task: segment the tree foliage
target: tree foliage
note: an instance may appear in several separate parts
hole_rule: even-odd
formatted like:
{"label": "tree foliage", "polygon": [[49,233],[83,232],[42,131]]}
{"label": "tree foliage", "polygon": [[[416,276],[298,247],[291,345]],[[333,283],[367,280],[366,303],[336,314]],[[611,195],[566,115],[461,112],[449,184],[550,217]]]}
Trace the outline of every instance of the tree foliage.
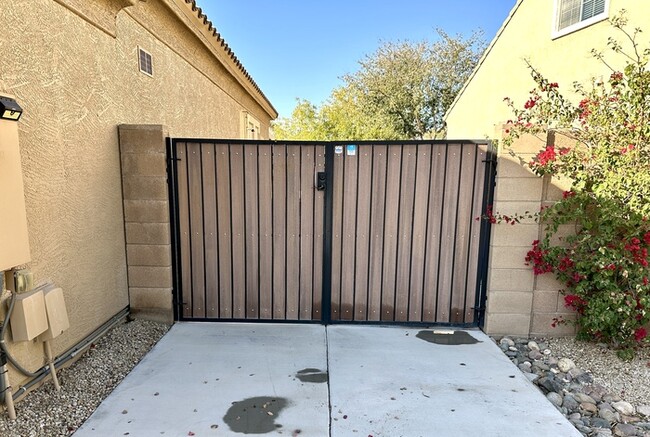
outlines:
{"label": "tree foliage", "polygon": [[275,136],[279,139],[341,140],[348,139],[419,139],[429,136],[434,136],[444,129],[443,116],[475,66],[486,46],[482,32],[478,31],[466,39],[459,35],[453,37],[438,28],[438,40],[414,42],[409,41],[385,42],[372,54],[359,61],[360,70],[342,77],[343,84],[333,90],[330,96],[319,108],[305,100],[299,100],[290,118],[280,120],[274,124]]}

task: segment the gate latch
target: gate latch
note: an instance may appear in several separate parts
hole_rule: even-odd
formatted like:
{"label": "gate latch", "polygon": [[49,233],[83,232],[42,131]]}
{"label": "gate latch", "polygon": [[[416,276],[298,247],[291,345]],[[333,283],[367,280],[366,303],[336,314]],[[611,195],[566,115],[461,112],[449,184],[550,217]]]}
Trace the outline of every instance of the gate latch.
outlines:
{"label": "gate latch", "polygon": [[316,174],[316,178],[315,185],[317,190],[320,191],[324,191],[326,188],[326,172],[317,172]]}

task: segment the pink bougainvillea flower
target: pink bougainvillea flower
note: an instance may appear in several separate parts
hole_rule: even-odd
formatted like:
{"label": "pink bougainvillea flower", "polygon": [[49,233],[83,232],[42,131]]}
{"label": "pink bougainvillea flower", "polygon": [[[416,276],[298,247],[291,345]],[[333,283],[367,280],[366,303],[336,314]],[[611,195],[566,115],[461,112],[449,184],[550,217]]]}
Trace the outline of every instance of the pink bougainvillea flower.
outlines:
{"label": "pink bougainvillea flower", "polygon": [[641,342],[647,335],[647,331],[644,327],[640,327],[635,330],[634,335],[635,339],[637,342]]}

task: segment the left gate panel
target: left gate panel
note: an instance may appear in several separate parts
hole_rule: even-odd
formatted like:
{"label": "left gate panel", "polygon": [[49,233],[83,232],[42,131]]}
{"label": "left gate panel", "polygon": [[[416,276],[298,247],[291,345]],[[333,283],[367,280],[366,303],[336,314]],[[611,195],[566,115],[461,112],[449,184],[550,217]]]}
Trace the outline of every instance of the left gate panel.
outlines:
{"label": "left gate panel", "polygon": [[178,242],[177,247],[180,275],[180,316],[187,320],[321,320],[321,311],[324,196],[314,189],[314,173],[324,170],[324,145],[282,145],[268,142],[246,143],[208,140],[207,142],[179,141],[175,142]]}

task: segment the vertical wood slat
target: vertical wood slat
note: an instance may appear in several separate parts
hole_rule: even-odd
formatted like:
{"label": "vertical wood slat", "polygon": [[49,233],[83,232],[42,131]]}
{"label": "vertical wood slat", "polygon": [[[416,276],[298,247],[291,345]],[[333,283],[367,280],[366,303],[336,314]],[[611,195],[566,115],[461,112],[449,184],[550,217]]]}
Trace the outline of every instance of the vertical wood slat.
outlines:
{"label": "vertical wood slat", "polygon": [[259,318],[267,320],[272,318],[273,292],[273,265],[274,261],[273,250],[273,230],[272,226],[273,222],[272,199],[273,190],[272,179],[272,146],[268,144],[259,145],[258,159],[259,213]]}
{"label": "vertical wood slat", "polygon": [[438,293],[440,249],[441,241],[441,227],[444,210],[445,175],[448,147],[443,145],[432,149],[431,156],[431,169],[429,183],[429,203],[427,215],[427,237],[425,251],[423,310],[423,321],[430,322],[436,322]]}
{"label": "vertical wood slat", "polygon": [[259,230],[258,219],[259,215],[258,206],[258,168],[257,145],[248,144],[243,147],[244,167],[244,181],[245,201],[244,205],[245,227],[245,254],[246,264],[245,273],[246,277],[245,288],[245,317],[248,319],[256,319],[260,316],[258,311],[259,301]]}
{"label": "vertical wood slat", "polygon": [[371,184],[372,188],[371,195],[370,216],[370,239],[368,275],[369,282],[368,286],[369,290],[368,299],[368,320],[375,321],[379,321],[381,317],[382,311],[381,304],[383,276],[384,227],[385,211],[386,177],[388,147],[385,145],[378,145],[372,147],[372,169]]}
{"label": "vertical wood slat", "polygon": [[181,269],[183,295],[182,296],[182,314],[184,318],[192,318],[192,281],[190,239],[190,227],[188,189],[187,160],[187,143],[177,143],[177,155],[178,159],[177,168],[178,199],[179,209],[179,218]]}
{"label": "vertical wood slat", "polygon": [[397,254],[399,235],[399,231],[398,226],[399,222],[401,155],[402,149],[402,145],[388,145],[387,160],[386,188],[383,257],[383,274],[382,293],[381,320],[388,321],[394,320],[395,312],[395,294],[396,282]]}
{"label": "vertical wood slat", "polygon": [[422,321],[423,313],[423,305],[425,262],[425,252],[427,237],[427,222],[431,158],[432,146],[429,144],[419,144],[417,147],[417,163],[414,195],[412,252],[411,255],[413,261],[412,264],[409,288],[410,289],[408,317],[408,321],[418,322]]}
{"label": "vertical wood slat", "polygon": [[286,302],[287,306],[286,313],[287,320],[299,320],[300,273],[300,162],[301,158],[300,153],[300,148],[296,146],[289,146],[287,150],[287,206],[286,210],[287,218],[287,238],[286,269],[287,281]]}
{"label": "vertical wood slat", "polygon": [[191,248],[192,294],[192,317],[196,317],[200,318],[205,317],[205,267],[204,256],[203,207],[201,157],[201,149],[200,144],[190,143],[187,148],[190,221],[191,236],[190,240]]}
{"label": "vertical wood slat", "polygon": [[358,151],[357,195],[356,197],[357,203],[356,207],[357,213],[355,259],[356,266],[354,287],[355,291],[354,304],[354,320],[368,320],[368,296],[369,282],[368,278],[369,266],[370,222],[372,190],[372,172],[373,146],[365,145],[361,145]]}
{"label": "vertical wood slat", "polygon": [[343,185],[343,207],[341,219],[342,223],[341,237],[342,235],[341,254],[340,320],[352,320],[354,315],[355,281],[355,273],[356,259],[355,252],[357,205],[357,176],[358,158],[357,154],[348,154],[347,149],[343,159],[344,166]]}
{"label": "vertical wood slat", "polygon": [[301,154],[300,183],[301,201],[300,208],[300,264],[299,319],[304,320],[311,320],[312,314],[313,271],[314,265],[313,249],[314,237],[314,196],[315,146],[303,146],[298,150]]}
{"label": "vertical wood slat", "polygon": [[332,320],[341,320],[341,311],[340,302],[341,292],[342,244],[342,221],[341,219],[343,211],[343,185],[344,159],[343,154],[335,154],[334,161],[334,168],[330,170],[334,172],[333,188],[333,197],[332,216],[334,217],[332,229],[332,248],[331,261],[332,265],[331,272],[331,314],[330,316]]}
{"label": "vertical wood slat", "polygon": [[450,323],[450,309],[454,278],[453,273],[456,230],[458,198],[460,169],[462,156],[462,149],[460,144],[449,144],[448,149],[445,180],[443,212],[442,218],[439,269],[440,269],[439,277],[436,322]]}
{"label": "vertical wood slat", "polygon": [[470,235],[471,240],[469,244],[467,272],[467,283],[466,287],[464,323],[471,323],[475,322],[473,308],[476,302],[477,282],[478,267],[479,263],[480,221],[475,220],[482,215],[483,198],[485,182],[486,165],[492,165],[485,162],[487,158],[487,146],[481,145],[477,146],[474,175],[474,185],[470,223],[471,228]]}
{"label": "vertical wood slat", "polygon": [[219,292],[218,287],[219,283],[218,258],[217,250],[218,246],[217,205],[215,155],[215,148],[214,144],[207,143],[201,145],[201,164],[202,168],[203,202],[204,248],[205,258],[205,316],[209,318],[219,318]]}
{"label": "vertical wood slat", "polygon": [[[322,318],[323,296],[323,264],[324,260],[323,256],[324,244],[324,200],[325,191],[314,191],[314,225],[313,264],[313,298],[312,319],[319,320]],[[321,172],[325,171],[325,148],[323,145],[315,146],[315,172]]]}
{"label": "vertical wood slat", "polygon": [[231,187],[232,240],[233,300],[233,318],[242,319],[246,318],[246,260],[245,245],[246,241],[245,216],[244,163],[243,152],[243,144],[231,144],[230,149]]}
{"label": "vertical wood slat", "polygon": [[286,189],[287,167],[287,145],[274,145],[273,150],[272,177],[273,179],[273,203],[272,207],[273,211],[273,319],[277,319],[284,320],[286,316],[286,258],[287,230],[286,226],[287,210],[287,193]]}
{"label": "vertical wood slat", "polygon": [[230,150],[228,144],[221,144],[216,146],[215,150],[216,158],[216,192],[218,204],[217,213],[217,217],[219,233],[218,246],[219,280],[219,317],[224,319],[232,318],[233,314],[232,259],[232,234],[231,211],[231,188],[230,165]]}
{"label": "vertical wood slat", "polygon": [[450,305],[451,309],[449,322],[454,323],[463,323],[465,308],[465,298],[468,255],[470,238],[469,234],[471,221],[472,195],[474,184],[475,149],[474,145],[463,144],[461,151],[461,163],[458,187],[459,192],[458,198],[456,228],[455,232],[453,280]]}
{"label": "vertical wood slat", "polygon": [[412,231],[416,174],[416,167],[417,149],[414,144],[403,145],[401,167],[398,222],[398,239],[397,256],[395,310],[395,321],[408,321],[411,267],[412,257]]}

